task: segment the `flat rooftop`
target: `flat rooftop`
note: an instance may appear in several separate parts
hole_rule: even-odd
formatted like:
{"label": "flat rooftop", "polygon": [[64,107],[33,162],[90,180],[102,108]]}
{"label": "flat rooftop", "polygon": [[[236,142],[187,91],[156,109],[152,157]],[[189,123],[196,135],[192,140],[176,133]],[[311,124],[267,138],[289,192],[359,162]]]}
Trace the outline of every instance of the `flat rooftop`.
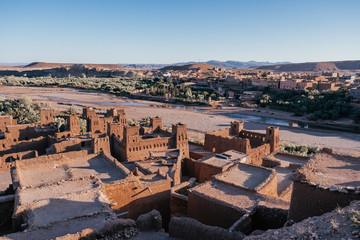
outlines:
{"label": "flat rooftop", "polygon": [[214,155],[216,156],[206,157],[198,162],[207,164],[213,166],[221,168],[227,166],[228,164],[232,164],[237,161],[244,162],[246,161],[246,157],[249,156],[245,154],[234,150],[230,150],[220,154],[219,154]]}
{"label": "flat rooftop", "polygon": [[170,172],[174,165],[175,165],[177,161],[176,157],[175,159],[166,159],[152,160],[140,161],[136,163],[140,168],[148,172],[149,173],[155,173],[160,170],[161,173],[164,174],[169,174],[170,176]]}
{"label": "flat rooftop", "polygon": [[125,167],[121,168],[117,166],[120,163],[112,164],[108,158],[102,154],[89,154],[89,155],[73,158],[62,158],[58,160],[55,160],[38,164],[26,165],[26,160],[22,161],[21,167],[17,168],[19,174],[20,186],[30,186],[34,187],[57,182],[64,180],[76,179],[84,177],[89,177],[92,175],[96,176],[101,179],[101,181],[105,183],[123,179],[126,177],[128,171]]}
{"label": "flat rooftop", "polygon": [[38,187],[19,188],[17,192],[19,201],[16,203],[14,215],[15,218],[22,218],[28,225],[27,231],[11,234],[7,236],[11,239],[41,239],[43,235],[48,239],[63,236],[70,233],[75,233],[89,227],[93,227],[97,229],[103,228],[108,218],[114,216],[114,212],[110,208],[109,201],[102,191],[102,182],[98,179],[85,178],[77,180],[63,181]]}
{"label": "flat rooftop", "polygon": [[[31,212],[32,226],[35,227],[46,226],[50,224],[78,217],[93,215],[100,212],[108,212],[110,216],[111,211],[105,205],[109,203],[99,186],[78,192],[70,190],[67,194],[61,195],[59,191],[57,191],[51,187],[46,187],[42,192],[49,191],[46,195],[47,198],[41,197],[38,199],[28,195],[32,195],[31,190],[21,194],[25,196],[20,196],[21,201],[26,203],[20,207],[26,209],[28,213]],[[55,196],[51,196],[50,192],[54,192]]]}
{"label": "flat rooftop", "polygon": [[279,167],[275,167],[275,169],[277,173],[277,191],[279,196],[293,181],[293,178],[294,174],[296,171],[292,169],[288,168]]}
{"label": "flat rooftop", "polygon": [[309,157],[301,156],[294,155],[290,154],[281,153],[277,152],[277,153],[266,156],[266,158],[280,162],[281,165],[279,166],[284,167],[289,167],[290,164],[294,164],[303,165],[309,160]]}
{"label": "flat rooftop", "polygon": [[272,208],[280,208],[287,209],[289,208],[289,204],[281,200],[271,197],[248,191],[244,189],[215,180],[213,180],[199,185],[193,188],[189,189],[190,192],[213,200],[218,201],[228,206],[231,206],[242,212],[251,212],[256,205],[260,204]]}
{"label": "flat rooftop", "polygon": [[191,193],[203,195],[204,196],[221,202],[225,204],[233,207],[238,209],[239,211],[244,212],[250,211],[255,204],[258,197],[256,194],[234,186],[224,183],[216,181],[209,181],[199,185],[189,190]]}
{"label": "flat rooftop", "polygon": [[11,183],[12,185],[12,180],[10,172],[10,169],[6,169],[8,170],[4,170],[0,171],[0,193],[5,191],[9,186]]}
{"label": "flat rooftop", "polygon": [[204,147],[197,145],[189,143],[189,151],[203,156],[206,157],[211,157],[216,155],[216,153],[211,152],[204,149]]}
{"label": "flat rooftop", "polygon": [[216,175],[213,177],[217,180],[240,187],[252,190],[254,190],[260,185],[266,181],[274,171],[270,169],[266,169],[266,168],[248,164],[237,163],[226,171],[222,173]]}
{"label": "flat rooftop", "polygon": [[350,156],[351,155],[332,154],[324,152],[319,152],[312,157],[298,172],[300,175],[299,177],[309,182],[313,182],[328,187],[332,186],[343,187],[360,187],[360,157]]}

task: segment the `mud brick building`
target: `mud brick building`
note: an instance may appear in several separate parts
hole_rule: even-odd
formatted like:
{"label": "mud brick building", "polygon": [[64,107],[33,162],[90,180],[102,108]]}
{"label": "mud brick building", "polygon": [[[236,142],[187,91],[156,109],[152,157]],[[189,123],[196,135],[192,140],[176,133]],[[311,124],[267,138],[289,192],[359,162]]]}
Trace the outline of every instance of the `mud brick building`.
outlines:
{"label": "mud brick building", "polygon": [[114,148],[115,156],[119,158],[122,161],[133,161],[144,160],[150,157],[152,151],[156,151],[170,149],[180,149],[182,158],[189,157],[189,152],[187,128],[186,125],[180,123],[172,126],[172,131],[171,133],[162,129],[162,118],[156,118],[151,121],[152,125],[150,128],[142,128],[141,132],[145,132],[146,133],[140,136],[140,130],[138,126],[128,126],[124,128],[124,136],[122,140],[114,136]]}
{"label": "mud brick building", "polygon": [[336,153],[329,149],[326,149],[316,154],[301,168],[297,172],[292,193],[289,214],[288,218],[297,222],[312,216],[318,216],[333,210],[338,207],[344,207],[348,205],[354,200],[360,200],[360,157]]}
{"label": "mud brick building", "polygon": [[275,212],[281,212],[280,216],[282,224],[286,221],[287,211],[289,204],[277,198],[277,188],[276,172],[273,170],[253,165],[241,163],[237,163],[224,172],[216,175],[210,180],[188,190],[188,201],[187,216],[196,219],[204,224],[226,228],[230,228],[240,219],[245,216],[250,217],[250,215],[254,215],[258,207],[262,206],[267,209],[268,208],[276,209]]}
{"label": "mud brick building", "polygon": [[231,127],[227,129],[210,132],[205,134],[205,143],[204,148],[209,151],[220,153],[230,150],[235,150],[249,155],[249,159],[251,163],[258,165],[262,165],[262,158],[271,153],[279,150],[279,127],[266,127],[266,134],[249,131],[243,129],[243,122],[235,122],[237,121],[231,123]]}

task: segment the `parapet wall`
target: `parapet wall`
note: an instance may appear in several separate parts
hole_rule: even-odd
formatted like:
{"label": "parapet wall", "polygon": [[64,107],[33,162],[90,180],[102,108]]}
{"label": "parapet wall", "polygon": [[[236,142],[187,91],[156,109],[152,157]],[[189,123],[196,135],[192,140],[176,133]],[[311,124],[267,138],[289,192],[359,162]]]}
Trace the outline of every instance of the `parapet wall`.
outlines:
{"label": "parapet wall", "polygon": [[109,184],[104,184],[106,194],[113,205],[113,210],[119,214],[125,212],[129,212],[123,217],[134,219],[138,218],[142,214],[146,213],[154,209],[158,210],[161,214],[165,222],[169,222],[170,218],[170,199],[171,179],[158,180],[148,184],[144,184],[136,177],[129,178]]}
{"label": "parapet wall", "polygon": [[309,217],[315,216],[319,216],[325,213],[333,210],[338,207],[344,207],[350,204],[351,201],[356,200],[360,200],[360,188],[356,189],[351,187],[345,188],[325,188],[320,186],[316,184],[309,183],[302,181],[295,181],[293,187],[289,213],[288,218],[297,222],[301,221]]}
{"label": "parapet wall", "polygon": [[188,207],[187,216],[195,219],[201,222],[201,223],[213,226],[218,226],[224,228],[228,228],[232,226],[235,222],[243,216],[246,212],[229,204],[222,202],[217,199],[211,198],[209,196],[191,191],[189,191],[188,198]]}

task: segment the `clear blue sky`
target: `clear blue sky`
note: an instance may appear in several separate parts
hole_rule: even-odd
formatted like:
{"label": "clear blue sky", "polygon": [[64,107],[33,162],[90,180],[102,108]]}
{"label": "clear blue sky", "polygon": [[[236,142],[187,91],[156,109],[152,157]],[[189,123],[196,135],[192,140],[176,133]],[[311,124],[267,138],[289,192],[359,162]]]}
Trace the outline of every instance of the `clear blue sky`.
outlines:
{"label": "clear blue sky", "polygon": [[29,62],[36,61],[59,62],[114,63],[169,63],[186,61],[227,60],[286,61],[297,62],[312,61],[351,60],[360,59],[360,0],[214,0],[96,0],[0,0],[0,62]]}

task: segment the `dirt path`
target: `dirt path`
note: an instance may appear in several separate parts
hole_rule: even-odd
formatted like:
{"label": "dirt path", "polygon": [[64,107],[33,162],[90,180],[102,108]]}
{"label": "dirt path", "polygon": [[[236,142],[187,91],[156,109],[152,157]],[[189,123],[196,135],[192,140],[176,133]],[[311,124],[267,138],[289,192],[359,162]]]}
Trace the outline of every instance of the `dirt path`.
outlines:
{"label": "dirt path", "polygon": [[[61,88],[14,87],[0,86],[0,98],[3,97],[17,98],[26,95],[36,101],[47,102],[51,107],[64,110],[69,108],[72,104],[80,113],[82,110],[82,106],[92,106],[104,111],[108,108],[112,107],[125,109],[128,118],[139,119],[144,116],[148,116],[152,117],[157,116],[162,117],[165,126],[180,122],[187,124],[189,130],[193,130],[192,134],[193,136],[228,127],[231,121],[240,120],[221,115],[213,115],[210,108],[199,108],[202,112],[197,112],[185,109],[183,107],[148,101],[136,100],[132,101],[107,94],[85,92],[73,89]],[[296,128],[292,127],[280,126],[280,139],[298,144],[307,144],[328,147],[344,152],[360,152],[360,134],[324,130]],[[267,124],[244,121],[246,129],[260,132],[264,132]]]}

